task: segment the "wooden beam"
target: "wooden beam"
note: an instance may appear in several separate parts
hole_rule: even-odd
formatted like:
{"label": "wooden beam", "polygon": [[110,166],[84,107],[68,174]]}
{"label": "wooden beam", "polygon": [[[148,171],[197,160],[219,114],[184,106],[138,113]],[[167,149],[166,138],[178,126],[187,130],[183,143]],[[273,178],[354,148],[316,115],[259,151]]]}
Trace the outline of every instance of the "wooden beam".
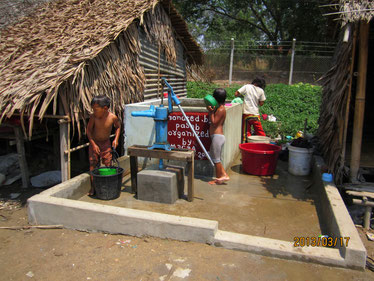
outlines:
{"label": "wooden beam", "polygon": [[352,182],[356,182],[360,165],[361,149],[363,129],[364,117],[365,104],[366,84],[368,53],[369,23],[362,21],[360,22],[359,43],[358,73],[358,77],[355,103],[354,124],[353,128],[352,149],[350,167],[350,176]]}
{"label": "wooden beam", "polygon": [[17,151],[20,168],[22,177],[22,187],[24,188],[28,188],[29,186],[29,173],[26,158],[24,146],[24,139],[22,131],[23,130],[19,127],[14,126],[13,129],[15,134],[16,140]]}
{"label": "wooden beam", "polygon": [[374,199],[374,193],[372,192],[367,192],[355,191],[350,190],[346,191],[347,194],[352,196],[361,197],[365,197],[369,198]]}
{"label": "wooden beam", "polygon": [[184,150],[174,149],[170,151],[160,150],[155,149],[151,150],[149,150],[147,146],[143,146],[138,145],[134,146],[128,147],[128,155],[130,156],[145,157],[174,160],[178,160],[192,162],[193,160],[194,155],[194,151]]}
{"label": "wooden beam", "polygon": [[66,181],[66,180],[70,179],[70,166],[69,168],[70,162],[69,164],[70,153],[66,154],[65,155],[65,150],[70,150],[69,128],[69,123],[62,122],[59,124],[60,128],[60,152],[61,172],[62,182]]}
{"label": "wooden beam", "polygon": [[351,183],[346,183],[342,185],[342,188],[347,190],[362,191],[373,192],[374,194],[374,183],[366,182],[368,183],[355,183],[357,184]]}

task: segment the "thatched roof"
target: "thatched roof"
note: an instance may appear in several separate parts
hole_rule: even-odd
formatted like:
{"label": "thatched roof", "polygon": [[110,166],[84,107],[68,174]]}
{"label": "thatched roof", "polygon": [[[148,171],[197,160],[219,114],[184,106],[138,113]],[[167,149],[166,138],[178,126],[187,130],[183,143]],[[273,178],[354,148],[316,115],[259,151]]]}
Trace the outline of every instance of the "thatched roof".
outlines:
{"label": "thatched roof", "polygon": [[[344,166],[341,165],[341,154],[343,145],[340,138],[339,131],[343,129],[341,121],[345,119],[346,106],[349,94],[348,89],[351,76],[350,72],[353,43],[352,39],[345,43],[343,43],[343,33],[341,33],[334,56],[333,63],[333,67],[321,78],[323,89],[322,101],[321,102],[318,135],[320,142],[320,147],[329,170],[334,173],[335,183],[341,183],[344,173]],[[350,38],[353,38],[353,32],[350,28]]]}
{"label": "thatched roof", "polygon": [[[337,11],[325,15],[338,16],[342,26],[340,37],[334,56],[333,66],[321,79],[323,86],[323,93],[320,112],[318,135],[320,142],[320,147],[329,170],[334,173],[335,183],[341,184],[347,171],[342,160],[344,147],[344,122],[346,118],[347,105],[350,101],[349,85],[352,78],[352,61],[354,41],[354,31],[357,27],[360,21],[364,21],[368,22],[374,17],[374,1],[370,0],[340,0],[334,2],[337,4],[327,5],[336,7]],[[349,33],[348,40],[344,40],[344,33]]]}
{"label": "thatched roof", "polygon": [[374,0],[337,0],[333,3],[328,5],[323,5],[323,7],[329,6],[335,8],[337,11],[325,14],[326,15],[333,15],[338,16],[338,20],[342,23],[343,26],[348,23],[351,23],[359,21],[365,21],[369,22],[373,18],[374,14]]}
{"label": "thatched roof", "polygon": [[374,14],[374,1],[372,0],[340,0],[339,11],[340,9],[340,18],[344,25],[345,24],[349,22],[354,22],[362,20],[368,22],[373,18]]}
{"label": "thatched roof", "polygon": [[[186,24],[169,0],[56,0],[40,6],[33,14],[2,30],[0,38],[0,107],[1,121],[5,116],[9,117],[16,111],[43,116],[51,102],[53,106],[53,114],[57,113],[57,96],[71,95],[64,100],[69,100],[72,104],[65,104],[65,114],[75,115],[79,118],[77,112],[88,111],[90,98],[104,90],[111,90],[113,99],[128,102],[137,100],[120,97],[125,93],[138,95],[144,88],[144,75],[137,62],[139,50],[136,26],[132,23],[137,22],[145,28],[148,36],[162,46],[169,61],[173,62],[174,33],[186,48],[188,64],[202,64],[202,51],[189,33]],[[124,71],[130,72],[124,81],[114,81],[122,86],[116,88],[107,86],[108,79],[104,75],[116,80],[121,80]],[[119,57],[122,63],[116,63]]]}

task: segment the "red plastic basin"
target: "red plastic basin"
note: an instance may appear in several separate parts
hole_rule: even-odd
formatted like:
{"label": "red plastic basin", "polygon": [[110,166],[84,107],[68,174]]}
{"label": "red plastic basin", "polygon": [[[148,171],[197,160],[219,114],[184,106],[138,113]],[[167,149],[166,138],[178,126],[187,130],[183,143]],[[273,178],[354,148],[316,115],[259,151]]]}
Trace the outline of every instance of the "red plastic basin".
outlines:
{"label": "red plastic basin", "polygon": [[249,174],[262,176],[274,174],[277,163],[279,151],[281,150],[281,147],[273,144],[261,143],[244,143],[239,145],[242,156],[242,167],[244,172]]}

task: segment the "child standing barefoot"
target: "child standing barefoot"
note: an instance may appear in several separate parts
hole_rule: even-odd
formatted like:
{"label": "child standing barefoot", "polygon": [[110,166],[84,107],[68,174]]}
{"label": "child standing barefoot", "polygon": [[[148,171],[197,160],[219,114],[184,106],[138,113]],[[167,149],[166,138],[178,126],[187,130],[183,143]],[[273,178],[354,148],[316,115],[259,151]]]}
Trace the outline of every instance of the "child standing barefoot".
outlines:
{"label": "child standing barefoot", "polygon": [[226,116],[225,102],[226,96],[226,92],[223,88],[219,88],[214,91],[213,96],[217,101],[218,105],[214,108],[207,106],[210,123],[209,131],[212,141],[210,149],[210,155],[215,165],[216,175],[216,179],[208,183],[210,184],[221,184],[225,181],[229,181],[229,177],[225,171],[221,162],[221,154],[222,148],[225,142],[225,137],[223,134],[223,126]]}
{"label": "child standing barefoot", "polygon": [[[90,171],[95,170],[100,158],[105,166],[110,166],[112,160],[111,147],[116,148],[118,145],[118,140],[119,138],[121,125],[117,116],[109,111],[110,101],[108,97],[103,95],[99,96],[96,96],[92,99],[91,104],[93,111],[93,113],[90,117],[87,127],[87,136],[89,140],[89,155]],[[113,126],[116,128],[115,137],[111,145],[110,141],[110,136]],[[95,194],[92,186],[89,195]]]}

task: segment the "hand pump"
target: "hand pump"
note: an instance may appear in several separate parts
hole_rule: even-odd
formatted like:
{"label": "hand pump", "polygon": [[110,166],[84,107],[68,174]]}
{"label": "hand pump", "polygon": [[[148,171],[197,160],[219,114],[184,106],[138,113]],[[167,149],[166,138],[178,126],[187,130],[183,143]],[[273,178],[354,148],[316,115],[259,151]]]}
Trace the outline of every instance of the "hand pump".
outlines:
{"label": "hand pump", "polygon": [[[170,151],[171,147],[167,140],[167,129],[168,115],[172,112],[173,108],[172,102],[179,108],[183,115],[189,127],[192,131],[202,149],[210,162],[211,166],[215,166],[210,156],[206,150],[189,120],[186,115],[180,104],[179,100],[173,91],[173,89],[170,85],[165,78],[162,78],[162,84],[168,86],[168,108],[164,107],[163,102],[163,96],[161,96],[161,102],[160,106],[155,108],[154,105],[151,105],[149,110],[143,111],[135,111],[131,113],[132,116],[137,117],[150,117],[154,118],[156,130],[156,139],[154,144],[147,149],[153,149],[158,148]],[[163,159],[160,159],[159,166],[160,169],[163,169]]]}

